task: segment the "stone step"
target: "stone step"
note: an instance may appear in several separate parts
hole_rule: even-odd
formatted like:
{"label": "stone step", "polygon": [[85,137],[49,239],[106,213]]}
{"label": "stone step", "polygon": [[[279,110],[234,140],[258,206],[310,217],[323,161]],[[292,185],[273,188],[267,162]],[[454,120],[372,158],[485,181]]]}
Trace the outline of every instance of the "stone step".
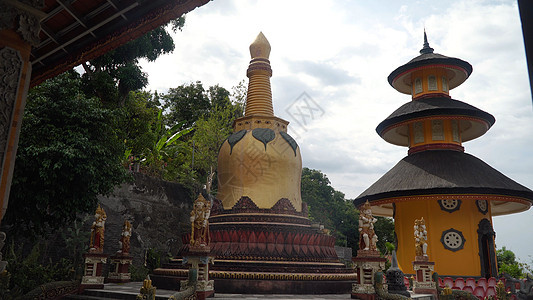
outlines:
{"label": "stone step", "polygon": [[[122,290],[119,286],[118,290],[104,290],[88,289],[83,291],[82,295],[69,295],[63,299],[76,300],[82,299],[91,300],[111,299],[116,300],[135,300],[139,292],[133,292],[126,290]],[[156,291],[156,300],[167,300],[170,296],[172,291]]]}
{"label": "stone step", "polygon": [[104,299],[108,300],[119,299],[117,298],[111,298],[94,296],[84,295],[70,295],[65,297],[62,299],[69,300],[78,300],[82,299],[87,300],[100,300]]}

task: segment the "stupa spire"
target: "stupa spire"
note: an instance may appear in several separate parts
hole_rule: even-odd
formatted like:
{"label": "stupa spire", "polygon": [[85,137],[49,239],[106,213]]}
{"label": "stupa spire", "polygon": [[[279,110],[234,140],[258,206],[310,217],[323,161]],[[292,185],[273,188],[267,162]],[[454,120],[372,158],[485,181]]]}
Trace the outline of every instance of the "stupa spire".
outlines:
{"label": "stupa spire", "polygon": [[430,47],[427,39],[427,35],[425,29],[424,30],[424,42],[423,47],[420,51],[420,54],[424,54],[433,53],[434,51],[434,49]]}
{"label": "stupa spire", "polygon": [[272,70],[268,59],[270,54],[271,47],[268,41],[262,32],[260,32],[253,43],[250,46],[251,61],[247,71],[247,76],[249,79],[249,83],[246,103],[245,116],[259,115],[268,116],[274,116],[273,112],[272,95],[270,80],[272,74]]}

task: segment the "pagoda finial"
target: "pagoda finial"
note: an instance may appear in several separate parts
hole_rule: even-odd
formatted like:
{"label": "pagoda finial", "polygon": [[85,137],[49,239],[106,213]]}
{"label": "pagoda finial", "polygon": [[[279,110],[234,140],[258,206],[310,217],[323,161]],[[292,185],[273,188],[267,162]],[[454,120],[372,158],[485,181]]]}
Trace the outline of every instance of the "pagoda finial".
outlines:
{"label": "pagoda finial", "polygon": [[273,111],[271,86],[270,83],[270,78],[272,75],[272,70],[268,59],[270,54],[271,47],[268,41],[261,31],[250,46],[251,61],[247,71],[247,77],[249,78],[249,82],[245,112],[245,116],[257,115],[270,116],[274,116]]}
{"label": "pagoda finial", "polygon": [[264,58],[268,59],[270,54],[271,48],[271,47],[268,41],[262,32],[260,32],[253,43],[251,44],[249,48],[250,50],[250,54],[252,59],[257,58]]}
{"label": "pagoda finial", "polygon": [[424,27],[424,42],[423,47],[420,51],[420,54],[424,54],[433,53],[434,49],[430,47],[427,39],[427,35]]}

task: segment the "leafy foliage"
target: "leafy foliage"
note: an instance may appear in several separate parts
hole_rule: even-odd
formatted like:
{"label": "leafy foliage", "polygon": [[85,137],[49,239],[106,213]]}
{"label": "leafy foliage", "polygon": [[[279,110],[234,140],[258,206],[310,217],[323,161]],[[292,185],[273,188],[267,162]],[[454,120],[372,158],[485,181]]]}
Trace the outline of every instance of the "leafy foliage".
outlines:
{"label": "leafy foliage", "polygon": [[[307,168],[303,168],[302,173],[302,184],[301,188],[302,198],[308,205],[310,219],[323,225],[328,229],[332,229],[332,234],[337,238],[337,245],[350,247],[354,250],[357,250],[359,241],[358,224],[359,213],[353,204],[352,200],[346,199],[343,193],[336,190],[330,186],[330,182],[326,175],[319,171]],[[386,242],[390,243],[394,241],[394,224],[391,218],[377,217],[378,221],[375,224],[375,229],[378,239],[377,247],[384,255],[387,251]]]}
{"label": "leafy foliage", "polygon": [[357,224],[359,215],[357,211],[350,200],[346,200],[343,193],[335,190],[330,186],[330,182],[326,175],[317,170],[307,168],[303,168],[302,173],[301,188],[302,200],[308,204],[309,212],[309,216],[311,220],[322,224],[325,228],[333,230],[332,234],[337,238],[337,245],[350,247],[356,250],[358,241]]}
{"label": "leafy foliage", "polygon": [[377,236],[378,236],[377,247],[383,255],[387,254],[392,252],[394,245],[395,241],[394,230],[394,222],[392,218],[376,216],[377,222],[373,225],[376,225],[374,229]]}
{"label": "leafy foliage", "polygon": [[209,175],[217,170],[218,152],[220,146],[224,141],[232,132],[232,124],[235,117],[235,113],[236,107],[229,105],[215,105],[210,114],[197,120],[194,126],[195,131],[192,140],[194,143],[194,168],[196,171],[196,178],[198,182],[205,183]]}
{"label": "leafy foliage", "polygon": [[124,142],[126,148],[131,150],[129,155],[138,156],[153,146],[154,141],[158,139],[159,132],[156,131],[160,106],[157,93],[153,94],[147,91],[135,91],[130,93],[124,107],[115,109],[115,114],[117,117],[117,124],[115,127],[116,132]]}
{"label": "leafy foliage", "polygon": [[95,210],[98,195],[109,193],[114,186],[126,179],[124,170],[119,163],[124,150],[122,143],[117,138],[113,129],[113,116],[110,110],[103,108],[99,100],[95,98],[87,98],[80,89],[81,83],[79,76],[74,72],[68,72],[53,79],[47,81],[30,91],[21,130],[19,146],[8,208],[3,224],[11,224],[11,234],[22,232],[30,235],[43,233],[47,227],[58,228],[75,220],[80,213],[87,213]]}
{"label": "leafy foliage", "polygon": [[[167,160],[167,179],[176,180],[191,188],[191,193],[196,193],[206,182],[208,177],[215,173],[217,165],[218,150],[222,142],[232,133],[232,124],[235,118],[242,116],[243,105],[239,102],[233,102],[230,98],[234,95],[224,88],[217,85],[204,89],[202,82],[197,82],[183,85],[170,89],[168,93],[161,96],[165,113],[164,119],[167,126],[174,126],[181,123],[181,128],[193,127],[192,135],[187,135],[184,140],[186,144],[178,144],[179,151],[174,151],[174,155]],[[241,92],[239,96],[246,96]]]}
{"label": "leafy foliage", "polygon": [[175,88],[170,88],[167,94],[162,95],[162,99],[164,103],[164,109],[169,111],[166,115],[166,124],[169,125],[184,122],[184,127],[191,127],[195,121],[207,114],[211,106],[211,104],[204,88],[201,82],[197,80],[197,82],[179,86]]}
{"label": "leafy foliage", "polygon": [[[175,46],[171,36],[166,30],[164,25],[153,30],[145,35],[82,65],[85,71],[83,78],[83,90],[89,97],[96,96],[106,103],[124,106],[125,102],[130,91],[138,90],[144,88],[148,82],[147,74],[143,72],[138,64],[139,59],[143,58],[149,61],[153,61],[163,54],[172,52]],[[171,22],[174,31],[183,27],[185,19],[183,15],[177,20]]]}
{"label": "leafy foliage", "polygon": [[[80,223],[74,222],[75,223],[65,229],[61,229],[59,233],[55,235],[57,239],[40,238],[32,245],[30,253],[24,252],[24,246],[19,240],[17,244],[12,238],[5,257],[8,263],[6,272],[0,274],[0,293],[1,299],[26,299],[26,294],[30,291],[43,284],[58,281],[80,280],[83,273],[84,264],[82,257],[82,253],[86,252],[88,247],[89,232],[81,229]],[[50,257],[48,252],[53,249],[53,251],[60,251],[57,247],[57,243],[64,245],[67,251],[60,258],[53,261]]]}
{"label": "leafy foliage", "polygon": [[517,261],[516,256],[512,251],[507,249],[504,245],[501,249],[496,250],[497,261],[499,273],[505,273],[515,278],[525,278],[528,273],[528,271],[531,272],[531,267],[524,263]]}

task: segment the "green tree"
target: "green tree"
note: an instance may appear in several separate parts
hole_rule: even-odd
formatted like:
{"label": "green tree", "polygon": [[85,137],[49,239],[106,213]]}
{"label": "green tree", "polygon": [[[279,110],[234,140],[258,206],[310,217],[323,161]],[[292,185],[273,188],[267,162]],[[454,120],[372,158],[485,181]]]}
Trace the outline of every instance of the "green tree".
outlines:
{"label": "green tree", "polygon": [[378,236],[377,247],[380,250],[381,254],[386,255],[389,251],[393,251],[390,245],[394,245],[395,241],[394,226],[394,222],[392,218],[376,216],[377,221],[374,225],[374,229],[377,236]]}
{"label": "green tree", "polygon": [[181,129],[184,122],[181,122],[173,126],[169,129],[166,129],[163,123],[162,111],[159,110],[156,123],[155,124],[153,132],[156,133],[152,146],[143,150],[145,151],[141,155],[141,164],[146,167],[150,175],[156,175],[160,177],[164,177],[163,171],[165,170],[169,159],[176,155],[176,151],[180,148],[176,148],[177,143],[180,138],[190,132],[192,128]]}
{"label": "green tree", "polygon": [[356,249],[358,238],[357,229],[358,213],[353,205],[352,201],[344,199],[344,194],[336,190],[330,186],[330,182],[326,175],[319,171],[307,168],[303,168],[302,173],[301,188],[302,200],[308,204],[310,219],[323,225],[327,228],[331,230],[333,235],[337,238],[337,245],[351,247]]}
{"label": "green tree", "polygon": [[113,129],[113,116],[111,111],[104,108],[98,99],[85,97],[81,89],[81,81],[78,74],[72,71],[63,74],[47,81],[30,91],[22,126],[8,209],[2,225],[10,225],[10,234],[23,232],[29,235],[42,233],[48,228],[58,228],[71,223],[79,214],[93,212],[97,203],[97,196],[109,193],[115,185],[120,184],[127,177],[120,163],[124,150],[122,141],[118,140]]}
{"label": "green tree", "polygon": [[157,128],[158,119],[158,115],[161,109],[157,98],[157,94],[153,94],[147,91],[132,91],[129,96],[124,107],[114,109],[117,116],[117,123],[115,129],[120,138],[124,141],[126,148],[131,150],[131,155],[137,157],[153,146],[154,141],[158,139],[160,132],[155,132],[154,128]]}
{"label": "green tree", "polygon": [[161,96],[164,106],[165,111],[168,111],[165,116],[167,125],[171,125],[184,122],[184,127],[189,127],[193,125],[195,121],[207,114],[211,106],[211,104],[204,88],[201,82],[197,81],[198,82],[181,85],[175,88],[170,88],[167,93]]}
{"label": "green tree", "polygon": [[504,245],[501,249],[497,249],[496,253],[497,257],[497,261],[499,273],[506,273],[515,278],[525,278],[525,265],[517,261],[515,255],[512,251],[507,249]]}
{"label": "green tree", "polygon": [[[89,97],[95,96],[101,99],[104,103],[109,104],[123,106],[130,91],[138,90],[144,88],[148,82],[147,74],[143,72],[138,64],[139,59],[143,58],[149,61],[154,61],[162,54],[173,52],[175,46],[171,36],[166,30],[166,25],[155,29],[149,32],[143,36],[124,45],[97,58],[82,64],[85,71],[83,75],[83,89]],[[178,19],[171,21],[171,28],[174,31],[183,27],[186,18],[183,16]]]}
{"label": "green tree", "polygon": [[[191,141],[189,141],[190,145],[194,152],[194,162],[192,160],[192,152],[191,155],[191,163],[194,164],[195,178],[198,183],[202,184],[207,182],[208,178],[214,178],[213,174],[217,171],[218,153],[220,146],[224,141],[233,131],[232,126],[235,116],[236,107],[230,103],[226,105],[216,105],[207,116],[203,116],[198,119],[194,125],[194,134]],[[212,188],[216,190],[216,186]]]}
{"label": "green tree", "polygon": [[[347,200],[342,192],[337,191],[330,186],[330,182],[326,175],[319,171],[304,167],[302,171],[302,183],[301,188],[302,200],[308,204],[309,208],[309,216],[311,220],[321,223],[325,228],[330,229],[337,240],[337,245],[350,247],[354,250],[358,250],[359,237],[358,226],[359,212],[353,204],[353,200]],[[390,243],[394,242],[394,223],[391,218],[377,217],[377,221],[375,224],[375,231],[378,236],[378,241],[377,246],[383,255],[387,252],[386,242]]]}

